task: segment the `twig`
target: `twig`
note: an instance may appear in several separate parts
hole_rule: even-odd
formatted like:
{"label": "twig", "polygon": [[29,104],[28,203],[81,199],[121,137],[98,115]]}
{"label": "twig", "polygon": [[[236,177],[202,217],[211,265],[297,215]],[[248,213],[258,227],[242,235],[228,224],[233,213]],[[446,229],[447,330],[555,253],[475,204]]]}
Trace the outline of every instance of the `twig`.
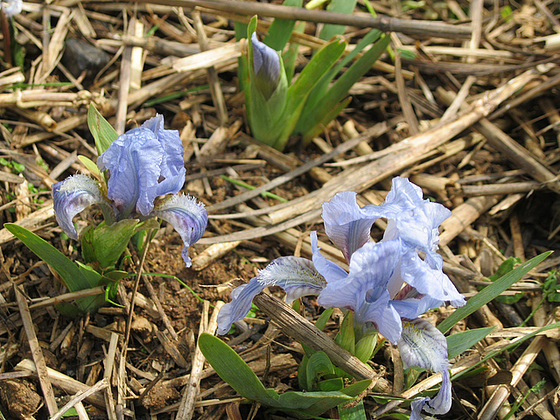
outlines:
{"label": "twig", "polygon": [[[176,417],[177,420],[190,420],[194,414],[195,402],[200,391],[200,382],[205,360],[204,356],[197,345],[193,359],[192,368],[191,373],[182,398]],[[204,332],[214,334],[217,324],[217,317],[220,310],[224,303],[220,301],[216,303],[213,313],[208,322],[209,302],[204,300],[204,305],[200,323],[199,336]]]}
{"label": "twig", "polygon": [[[225,100],[221,88],[220,82],[216,71],[214,67],[208,67],[207,70],[210,89],[213,102],[217,112],[219,121],[221,125],[225,125],[228,121],[228,113],[226,107]],[[192,15],[194,21],[194,25],[196,29],[201,52],[209,49],[208,41],[200,15],[200,12],[196,11]]]}
{"label": "twig", "polygon": [[147,276],[143,276],[144,283],[150,294],[150,296],[156,307],[160,316],[171,336],[174,340],[178,340],[178,336],[169,319],[163,308],[163,307],[151,282]]}
{"label": "twig", "polygon": [[108,351],[105,360],[105,368],[104,377],[109,385],[105,390],[104,394],[105,398],[107,414],[109,420],[117,420],[117,417],[115,409],[116,405],[110,385],[116,358],[119,335],[115,333],[111,333],[111,338]]}
{"label": "twig", "polygon": [[539,336],[534,339],[514,365],[511,370],[513,376],[510,383],[507,385],[499,385],[492,395],[486,403],[481,411],[478,415],[478,420],[493,420],[496,416],[498,412],[505,402],[511,392],[511,387],[516,386],[519,381],[536,358],[547,340],[546,336]]}
{"label": "twig", "polygon": [[79,392],[73,397],[54,415],[52,416],[50,420],[59,420],[68,410],[84,400],[91,395],[99,391],[103,390],[109,386],[108,382],[106,377],[98,382],[86,391],[82,392]]}
{"label": "twig", "polygon": [[[116,125],[115,129],[118,134],[123,134],[126,126],[126,118],[128,106],[128,100],[131,80],[132,66],[132,49],[136,47],[126,46],[123,54],[121,64],[118,97],[118,101],[116,115]],[[128,33],[129,36],[133,36],[136,21],[136,17],[132,17],[129,22]]]}
{"label": "twig", "polygon": [[[51,368],[47,368],[48,377],[53,385],[71,394],[74,394],[78,392],[87,392],[91,387]],[[16,365],[15,369],[37,374],[37,369],[32,360],[24,359]],[[105,408],[104,398],[100,393],[96,392],[96,393],[89,395],[85,400],[90,403],[101,409]]]}
{"label": "twig", "polygon": [[213,0],[136,0],[140,3],[145,3],[194,8],[200,6],[212,9],[249,15],[255,15],[278,18],[289,20],[296,20],[321,23],[325,23],[378,29],[384,32],[399,32],[409,35],[415,35],[424,37],[457,38],[468,38],[472,35],[470,26],[455,26],[440,22],[430,21],[405,20],[383,16],[373,17],[366,15],[345,14],[319,10],[310,10],[303,8],[292,7],[252,2]]}
{"label": "twig", "polygon": [[35,332],[35,325],[31,316],[24,294],[20,291],[19,287],[14,285],[14,290],[24,328],[26,334],[38,377],[48,410],[51,416],[55,414],[58,410],[51,382],[49,377],[45,360]]}
{"label": "twig", "polygon": [[270,316],[283,332],[301,342],[316,350],[324,351],[334,364],[348,373],[358,380],[368,379],[372,379],[374,383],[374,389],[383,392],[391,393],[391,388],[385,380],[381,378],[367,365],[346,350],[342,348],[327,335],[316,327],[315,325],[297,313],[285,303],[270,295],[262,293],[255,297],[254,302],[259,308]]}

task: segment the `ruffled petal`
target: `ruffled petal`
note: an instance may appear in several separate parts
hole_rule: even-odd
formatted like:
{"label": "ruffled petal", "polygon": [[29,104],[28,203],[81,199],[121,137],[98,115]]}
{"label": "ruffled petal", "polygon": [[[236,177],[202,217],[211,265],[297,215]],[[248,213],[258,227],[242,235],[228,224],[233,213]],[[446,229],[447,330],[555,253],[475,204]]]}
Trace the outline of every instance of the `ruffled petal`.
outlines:
{"label": "ruffled petal", "polygon": [[353,252],[370,240],[370,231],[373,224],[377,218],[381,217],[381,212],[376,213],[372,210],[367,215],[358,205],[356,199],[356,193],[351,191],[347,191],[336,194],[330,201],[322,205],[323,211],[322,215],[325,227],[325,231],[331,240],[343,253],[348,262]]}
{"label": "ruffled petal", "polygon": [[311,236],[311,243],[313,255],[312,259],[315,267],[320,274],[325,278],[328,283],[332,283],[340,280],[344,280],[348,276],[347,272],[335,263],[327,259],[320,253],[320,249],[318,246],[317,232],[313,231],[310,236]]}
{"label": "ruffled petal", "polygon": [[466,302],[463,296],[458,291],[447,275],[439,269],[432,268],[429,264],[421,259],[415,251],[408,251],[402,258],[400,272],[403,280],[417,290],[419,294],[428,296],[433,299],[443,302],[450,302],[453,306],[458,307],[463,306]]}
{"label": "ruffled petal", "polygon": [[109,169],[110,174],[108,185],[108,196],[118,211],[121,219],[126,218],[135,212],[147,217],[153,209],[155,200],[158,196],[177,193],[182,187],[184,183],[185,170],[183,162],[183,150],[181,141],[177,131],[163,129],[163,116],[157,116],[147,121],[143,126],[135,128],[118,137],[104,153],[98,158],[98,165],[101,170]]}
{"label": "ruffled petal", "polygon": [[263,291],[266,286],[260,282],[258,277],[254,277],[249,283],[240,286],[233,290],[231,294],[232,301],[224,305],[219,312],[217,319],[217,333],[221,335],[225,334],[230,330],[233,323],[242,319],[247,315],[251,308],[253,298],[258,294]]}
{"label": "ruffled petal", "polygon": [[317,295],[324,287],[326,283],[324,279],[317,271],[310,260],[304,258],[291,256],[292,257],[281,257],[274,260],[266,267],[258,272],[258,276],[253,278],[249,283],[238,287],[231,293],[232,301],[221,308],[218,318],[218,334],[226,334],[234,322],[244,318],[250,310],[252,299],[266,287],[271,286],[280,286],[287,292],[286,300],[290,302],[302,296],[309,295]]}
{"label": "ruffled petal", "polygon": [[349,274],[345,279],[334,282],[328,282],[326,288],[319,294],[318,303],[325,307],[334,307],[350,309],[355,312],[355,323],[364,327],[369,323],[373,323],[379,332],[394,343],[400,336],[400,317],[390,301],[390,296],[387,290],[387,285],[399,261],[400,244],[396,241],[380,243],[367,243],[352,254]]}
{"label": "ruffled petal", "polygon": [[191,267],[191,261],[188,255],[188,247],[198,241],[202,236],[206,228],[208,221],[208,215],[203,204],[199,202],[193,197],[181,194],[177,194],[161,202],[150,215],[159,217],[169,222],[180,235],[185,245],[182,251],[182,255],[187,267]]}
{"label": "ruffled petal", "polygon": [[433,414],[445,414],[450,410],[452,402],[451,386],[447,348],[447,342],[444,336],[440,331],[427,321],[422,319],[416,319],[412,320],[403,320],[403,330],[401,338],[398,343],[399,348],[405,369],[415,365],[442,374],[442,383],[441,388],[437,395],[432,399],[427,397],[423,397],[416,400],[411,404],[412,412],[411,419],[421,419],[420,412],[423,408],[426,412]]}
{"label": "ruffled petal", "polygon": [[78,235],[72,221],[73,217],[91,205],[104,203],[104,201],[97,182],[88,176],[81,174],[77,174],[53,185],[53,203],[55,216],[59,225],[68,236],[73,239],[78,239]]}
{"label": "ruffled petal", "polygon": [[155,186],[152,194],[154,198],[159,196],[178,193],[184,185],[186,171],[184,165],[184,149],[178,130],[168,130],[164,128],[164,119],[162,115],[158,114],[147,121],[141,126],[149,129],[153,132],[163,148],[163,152],[160,177],[158,182]]}
{"label": "ruffled petal", "polygon": [[326,282],[322,275],[315,269],[313,262],[305,258],[292,256],[276,258],[265,268],[259,271],[258,276],[260,282],[267,287],[273,285],[282,287],[286,293],[286,301],[289,303],[300,297],[308,295],[317,295],[326,287]]}
{"label": "ruffled petal", "polygon": [[362,210],[364,214],[368,216],[372,215],[388,219],[388,226],[384,235],[384,240],[392,240],[398,238],[409,248],[431,253],[437,249],[438,237],[439,233],[438,228],[441,223],[451,215],[450,211],[442,205],[423,198],[423,194],[421,188],[415,185],[405,178],[395,177],[392,182],[392,187],[383,204],[378,206],[374,205],[365,206]]}

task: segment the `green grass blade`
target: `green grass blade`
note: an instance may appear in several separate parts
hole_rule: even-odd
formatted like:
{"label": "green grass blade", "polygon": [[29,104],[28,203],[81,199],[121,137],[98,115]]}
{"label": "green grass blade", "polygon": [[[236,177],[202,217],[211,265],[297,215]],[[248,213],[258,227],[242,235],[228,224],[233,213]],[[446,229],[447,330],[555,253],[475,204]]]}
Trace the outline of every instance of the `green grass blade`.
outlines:
{"label": "green grass blade", "polygon": [[461,354],[486,337],[491,332],[496,328],[494,327],[485,327],[461,332],[453,334],[447,337],[448,357],[451,359]]}
{"label": "green grass blade", "polygon": [[61,277],[70,291],[84,290],[91,287],[87,278],[83,278],[80,268],[72,261],[53,246],[32,232],[18,225],[10,223],[5,223],[4,227],[20,240],[34,253],[41,259],[51,266]]}
{"label": "green grass blade", "polygon": [[552,251],[548,251],[522,264],[512,271],[503,276],[498,280],[486,287],[474,296],[468,300],[467,304],[453,312],[448,318],[439,324],[438,328],[443,334],[450,329],[458,322],[465,318],[492,300],[518,281],[532,269],[538,265],[552,253]]}
{"label": "green grass blade", "polygon": [[[353,11],[358,0],[331,0],[329,5],[327,7],[327,11],[347,14],[351,14]],[[346,28],[346,25],[325,24],[322,29],[318,37],[323,40],[329,40],[335,36],[343,34]]]}
{"label": "green grass blade", "polygon": [[[269,29],[268,34],[264,37],[263,42],[276,51],[282,51],[288,42],[296,24],[295,20],[280,19],[276,18],[271,25]],[[284,6],[298,7],[302,7],[302,0],[285,0],[283,3]]]}
{"label": "green grass blade", "polygon": [[94,138],[98,154],[101,155],[111,144],[118,136],[118,134],[115,130],[99,112],[92,103],[90,105],[87,118],[88,126]]}
{"label": "green grass blade", "polygon": [[527,340],[539,334],[541,334],[549,330],[556,329],[560,328],[560,322],[555,322],[555,323],[547,325],[522,337],[518,337],[512,340],[510,344],[497,350],[492,351],[487,353],[483,358],[469,368],[454,375],[452,378],[454,381],[465,375],[484,363],[488,360],[493,358],[503,352],[511,349],[518,346]]}
{"label": "green grass blade", "polygon": [[241,395],[246,398],[270,406],[277,406],[278,400],[269,393],[264,387],[261,382],[246,363],[244,362],[238,354],[220,339],[210,334],[204,333],[199,338],[198,344],[205,357],[222,379],[226,382]]}

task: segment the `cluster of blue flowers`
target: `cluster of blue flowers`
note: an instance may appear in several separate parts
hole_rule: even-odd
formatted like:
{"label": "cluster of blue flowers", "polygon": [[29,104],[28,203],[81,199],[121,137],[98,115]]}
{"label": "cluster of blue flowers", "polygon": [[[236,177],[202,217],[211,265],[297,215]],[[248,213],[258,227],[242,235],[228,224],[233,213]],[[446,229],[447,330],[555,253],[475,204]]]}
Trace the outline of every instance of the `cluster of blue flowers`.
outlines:
{"label": "cluster of blue flowers", "polygon": [[[433,414],[444,414],[451,408],[451,385],[449,372],[446,340],[442,333],[428,322],[417,317],[431,309],[436,308],[448,302],[456,307],[464,305],[465,300],[442,270],[442,257],[436,253],[439,236],[439,226],[450,215],[450,211],[441,205],[423,199],[421,189],[404,178],[394,178],[391,190],[383,204],[358,207],[355,192],[341,192],[323,205],[323,218],[326,232],[331,240],[342,252],[349,266],[348,272],[321,254],[316,232],[311,233],[312,261],[298,257],[282,257],[273,261],[248,283],[237,288],[232,293],[232,301],[223,307],[218,318],[218,333],[226,334],[234,322],[243,318],[249,311],[253,298],[267,286],[278,285],[287,292],[287,302],[305,295],[318,295],[318,303],[327,308],[335,307],[354,311],[355,329],[365,335],[377,331],[399,348],[405,367],[417,366],[442,373],[442,388],[435,398],[419,398],[412,403],[412,419],[420,419],[421,409]],[[387,219],[388,224],[382,240],[376,243],[371,241],[370,232],[372,225],[379,218]]]}
{"label": "cluster of blue flowers", "polygon": [[[440,224],[450,215],[450,211],[439,204],[423,199],[421,189],[404,178],[394,178],[391,190],[381,205],[358,206],[355,192],[341,192],[323,205],[323,216],[326,234],[342,252],[349,266],[348,271],[321,255],[316,232],[311,233],[312,260],[298,257],[282,257],[273,261],[248,283],[232,291],[232,301],[223,307],[218,318],[218,333],[226,334],[233,323],[244,318],[250,309],[253,298],[267,286],[276,285],[284,289],[290,302],[304,295],[318,295],[318,303],[327,308],[339,308],[353,311],[354,327],[360,337],[378,332],[399,348],[405,367],[416,366],[442,373],[442,388],[435,398],[419,398],[412,403],[412,419],[420,419],[421,409],[433,414],[444,414],[451,407],[451,384],[448,369],[447,345],[444,335],[428,322],[418,317],[428,310],[449,303],[456,307],[463,305],[465,300],[442,270],[442,258],[437,252]],[[140,126],[118,137],[99,158],[97,163],[102,176],[98,180],[79,173],[53,186],[54,209],[58,223],[70,238],[78,239],[78,234],[72,222],[73,217],[94,203],[100,206],[108,225],[127,219],[146,220],[155,216],[170,222],[184,241],[183,258],[188,268],[191,264],[187,248],[201,238],[207,224],[208,216],[204,206],[193,198],[179,193],[185,182],[182,144],[177,131],[165,129],[162,115],[158,115]],[[376,243],[370,240],[372,224],[379,218],[387,219],[388,224],[382,240]],[[263,58],[261,66],[269,66]]]}
{"label": "cluster of blue flowers", "polygon": [[108,182],[94,179],[82,174],[75,175],[53,185],[54,210],[57,221],[66,234],[73,239],[78,239],[78,234],[72,222],[73,217],[91,205],[96,204],[102,208],[106,223],[110,224],[126,219],[146,220],[153,217],[158,217],[169,222],[180,235],[184,243],[182,255],[187,267],[192,264],[188,255],[188,247],[200,239],[207,226],[208,216],[204,206],[193,197],[179,193],[185,183],[184,150],[178,131],[165,129],[163,116],[159,115],[146,121],[142,126],[130,130],[117,138],[99,158],[97,163],[101,172],[107,170],[109,175]]}

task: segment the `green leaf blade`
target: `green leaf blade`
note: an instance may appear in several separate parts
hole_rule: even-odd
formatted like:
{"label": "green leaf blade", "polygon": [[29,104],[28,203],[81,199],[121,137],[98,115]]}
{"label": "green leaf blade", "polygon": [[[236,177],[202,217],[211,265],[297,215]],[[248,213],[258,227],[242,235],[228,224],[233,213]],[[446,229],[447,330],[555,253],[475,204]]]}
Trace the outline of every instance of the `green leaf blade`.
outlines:
{"label": "green leaf blade", "polygon": [[492,300],[519,280],[531,270],[539,264],[553,252],[549,251],[539,255],[524,263],[512,271],[503,276],[468,300],[466,305],[454,311],[449,317],[439,324],[438,328],[443,334],[452,328],[455,324],[474,312],[478,309]]}
{"label": "green leaf blade", "polygon": [[94,138],[98,154],[101,155],[104,151],[108,149],[111,144],[118,136],[118,134],[108,121],[98,111],[92,103],[88,109],[87,122],[91,133]]}

